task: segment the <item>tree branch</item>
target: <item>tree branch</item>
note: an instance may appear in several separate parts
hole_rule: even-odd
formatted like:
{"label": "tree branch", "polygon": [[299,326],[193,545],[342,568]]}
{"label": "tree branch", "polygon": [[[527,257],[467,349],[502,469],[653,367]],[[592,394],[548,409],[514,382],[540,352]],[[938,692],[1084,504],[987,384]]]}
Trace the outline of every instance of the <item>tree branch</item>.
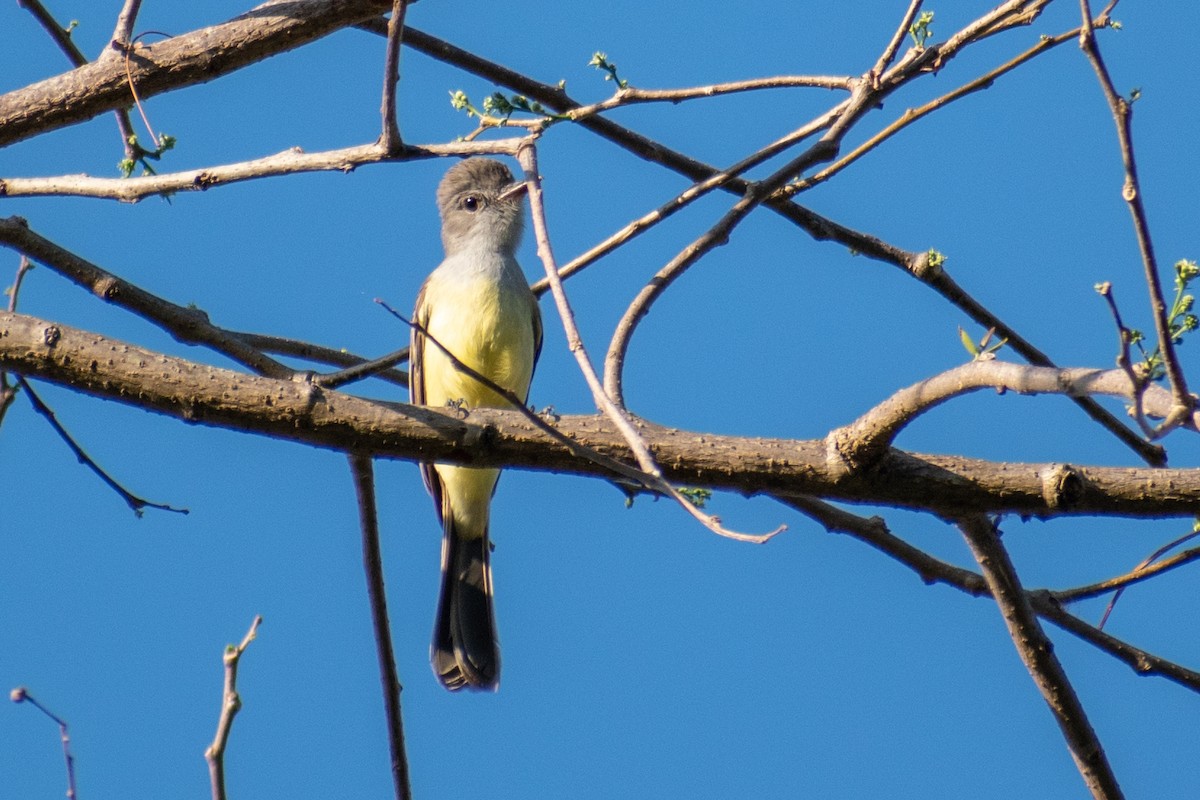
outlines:
{"label": "tree branch", "polygon": [[209,765],[210,781],[213,800],[226,800],[224,761],[224,756],[234,719],[243,705],[236,686],[237,672],[241,656],[249,645],[256,637],[258,628],[262,621],[262,616],[256,616],[240,645],[227,645],[223,656],[224,668],[224,683],[221,708],[215,738],[205,752],[205,757]]}
{"label": "tree branch", "polygon": [[[849,425],[832,431],[828,437],[831,460],[841,462],[850,470],[861,469],[883,456],[901,430],[921,415],[949,400],[982,389],[1017,392],[1021,394],[1060,394],[1072,397],[1116,396],[1132,400],[1140,397],[1145,412],[1153,416],[1165,417],[1174,407],[1170,393],[1158,385],[1139,386],[1125,370],[1063,369],[1023,365],[992,359],[977,359],[898,391]],[[1200,430],[1200,412],[1185,423],[1193,430]]]}
{"label": "tree branch", "polygon": [[370,455],[355,452],[348,456],[355,487],[360,516],[361,538],[368,597],[370,607],[386,716],[392,776],[397,800],[411,800],[412,795],[405,745],[400,700],[401,687],[393,649],[387,605],[374,486],[373,463]]}
{"label": "tree branch", "polygon": [[1123,796],[1100,742],[1088,719],[1084,708],[1053,650],[1053,645],[1042,629],[1011,561],[992,522],[981,514],[958,520],[958,525],[982,570],[983,575],[1003,617],[1017,651],[1054,716],[1067,742],[1069,750],[1086,785],[1097,800],[1119,800]]}
{"label": "tree branch", "polygon": [[121,178],[103,178],[84,175],[69,175],[39,178],[0,178],[0,197],[59,196],[81,196],[135,203],[145,198],[189,191],[204,191],[218,186],[245,181],[305,172],[326,171],[350,172],[363,165],[417,160],[440,156],[458,156],[499,154],[514,155],[521,139],[504,139],[481,142],[462,142],[406,146],[396,152],[390,152],[378,142],[338,149],[308,153],[297,147],[266,157],[230,164],[139,177]]}
{"label": "tree branch", "polygon": [[1164,297],[1137,174],[1137,167],[1132,137],[1132,105],[1116,92],[1096,40],[1089,0],[1079,0],[1083,21],[1079,38],[1080,47],[1092,66],[1114,119],[1125,175],[1122,195],[1128,206],[1142,259],[1160,351],[1175,401],[1175,407],[1161,426],[1166,430],[1189,417],[1196,403],[1188,390],[1186,380],[1174,349],[1175,343],[1167,318],[1168,312]]}
{"label": "tree branch", "polygon": [[[832,533],[847,534],[882,552],[915,572],[925,584],[943,583],[974,597],[993,597],[982,575],[942,561],[911,545],[889,531],[885,521],[879,517],[864,518],[809,496],[776,497],[776,499],[808,516]],[[1140,675],[1157,675],[1193,692],[1200,693],[1200,673],[1131,645],[1078,618],[1063,608],[1054,593],[1043,590],[1026,591],[1026,596],[1039,616],[1124,663]]]}
{"label": "tree branch", "polygon": [[[381,457],[487,466],[511,466],[609,477],[609,472],[531,427],[518,412],[479,408],[462,420],[453,412],[363,399],[321,389],[306,381],[273,379],[202,365],[29,316],[0,311],[0,367],[68,386],[86,394],[111,399],[194,423],[214,425],[342,451],[364,448]],[[922,509],[949,516],[982,511],[1047,517],[1095,513],[1135,517],[1193,517],[1200,502],[1200,469],[1105,468],[1052,464],[997,463],[968,458],[889,451],[873,468],[849,475],[828,465],[824,442],[737,437],[682,431],[635,420],[638,430],[671,482],[751,493],[822,496],[831,499]],[[602,416],[559,418],[558,429],[579,442],[619,460],[633,460],[626,441]]]}
{"label": "tree branch", "polygon": [[[832,221],[782,196],[768,199],[764,204],[801,228],[817,241],[835,241],[867,257],[897,266],[926,284],[985,328],[994,328],[1024,358],[1039,366],[1055,366],[1051,359],[965,292],[941,267],[930,269],[927,254],[911,252]],[[405,43],[430,56],[522,93],[561,114],[583,107],[561,88],[542,83],[411,27],[406,30]],[[698,183],[720,174],[717,169],[664,146],[603,117],[589,117],[579,121],[582,127],[649,161],[667,167]],[[1095,421],[1111,432],[1148,463],[1159,467],[1167,463],[1162,448],[1145,442],[1119,420],[1089,398],[1075,398],[1075,402]],[[1024,12],[1019,4],[1006,3],[999,16],[988,15],[988,26],[1006,18],[1013,24],[1028,24],[1045,3],[1033,2]],[[743,196],[751,184],[736,176],[721,184],[726,191]],[[359,27],[386,36],[386,20],[379,18],[360,23]],[[966,39],[960,36],[953,47],[938,50],[939,64],[952,57]],[[974,28],[972,35],[981,36],[982,29]]]}
{"label": "tree branch", "polygon": [[379,144],[386,153],[393,155],[404,148],[398,123],[396,100],[396,90],[399,77],[399,61],[404,29],[404,21],[409,0],[393,0],[392,11],[388,24],[382,101],[381,105],[382,129]]}
{"label": "tree branch", "polygon": [[90,119],[102,113],[128,106],[132,101],[129,84],[131,77],[141,98],[149,98],[163,92],[206,82],[279,53],[285,52],[382,13],[391,7],[391,0],[272,0],[226,22],[168,39],[152,45],[137,45],[130,55],[129,77],[122,59],[103,58],[62,74],[0,96],[0,147],[46,132]]}
{"label": "tree branch", "polygon": [[531,142],[518,153],[527,184],[539,255],[542,261],[567,339],[569,350],[576,359],[598,409],[615,426],[634,455],[641,470],[649,480],[650,487],[673,499],[686,511],[710,530],[724,537],[751,543],[763,543],[784,530],[785,525],[763,535],[744,534],[725,528],[717,517],[703,513],[664,478],[663,472],[627,412],[602,386],[588,356],[559,276],[549,238],[542,200],[542,190],[535,145]]}
{"label": "tree branch", "polygon": [[21,217],[0,218],[0,242],[57,272],[101,299],[128,310],[152,322],[170,333],[179,341],[189,344],[203,344],[262,374],[277,377],[289,377],[293,371],[211,323],[204,312],[170,303],[108,272],[33,232]]}

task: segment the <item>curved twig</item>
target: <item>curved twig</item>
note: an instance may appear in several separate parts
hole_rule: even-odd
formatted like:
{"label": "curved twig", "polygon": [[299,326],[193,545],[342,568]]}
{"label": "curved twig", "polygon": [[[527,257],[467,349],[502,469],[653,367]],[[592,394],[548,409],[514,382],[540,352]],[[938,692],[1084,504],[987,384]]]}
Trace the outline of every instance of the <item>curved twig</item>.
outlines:
{"label": "curved twig", "polygon": [[691,515],[710,530],[724,537],[751,543],[763,543],[784,530],[787,526],[781,526],[773,531],[759,535],[744,534],[723,527],[716,516],[704,514],[667,481],[645,442],[622,407],[606,393],[589,359],[560,279],[549,240],[542,197],[542,190],[535,143],[531,141],[519,151],[518,158],[525,174],[533,219],[538,253],[542,261],[567,339],[569,347],[591,391],[597,407],[617,428],[632,451],[642,471],[652,479],[652,489],[672,498]]}

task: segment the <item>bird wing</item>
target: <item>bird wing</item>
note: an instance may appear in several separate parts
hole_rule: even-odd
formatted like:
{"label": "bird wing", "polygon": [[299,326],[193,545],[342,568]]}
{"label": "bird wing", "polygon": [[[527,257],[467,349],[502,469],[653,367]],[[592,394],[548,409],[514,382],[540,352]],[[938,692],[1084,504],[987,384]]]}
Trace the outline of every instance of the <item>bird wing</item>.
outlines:
{"label": "bird wing", "polygon": [[[414,327],[412,328],[410,350],[410,398],[413,405],[426,405],[426,391],[424,383],[423,368],[424,353],[426,338],[422,331],[426,330],[430,315],[424,298],[429,282],[427,279],[419,291],[413,316]],[[419,466],[424,483],[433,500],[440,522],[443,521],[443,502],[441,482],[431,462],[420,462]]]}

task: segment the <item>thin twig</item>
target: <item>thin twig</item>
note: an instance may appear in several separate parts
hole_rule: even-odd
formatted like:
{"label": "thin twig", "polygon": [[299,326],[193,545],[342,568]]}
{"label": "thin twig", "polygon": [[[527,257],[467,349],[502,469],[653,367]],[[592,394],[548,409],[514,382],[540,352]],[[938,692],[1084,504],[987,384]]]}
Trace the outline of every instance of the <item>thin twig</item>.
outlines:
{"label": "thin twig", "polygon": [[[1194,532],[1163,546],[1128,573],[1099,582],[1072,589],[1052,592],[1053,598],[1062,603],[1074,602],[1095,597],[1115,591],[1120,594],[1128,587],[1188,564],[1200,559],[1200,547],[1193,547],[1161,561],[1155,559],[1184,541],[1200,535]],[[1112,609],[1111,602],[1098,626],[1102,629]],[[1115,595],[1112,602],[1117,601]]]}
{"label": "thin twig", "polygon": [[1117,93],[1096,41],[1089,0],[1079,0],[1083,20],[1079,37],[1080,46],[1094,71],[1114,119],[1125,176],[1122,196],[1128,205],[1142,260],[1159,347],[1176,406],[1160,427],[1164,433],[1190,416],[1196,401],[1188,391],[1186,380],[1176,355],[1152,241],[1137,174],[1137,167],[1132,137],[1132,104]]}
{"label": "thin twig", "polygon": [[[313,382],[330,388],[368,377],[372,377],[403,388],[408,388],[408,374],[401,370],[386,368],[380,365],[384,358],[393,363],[399,363],[407,359],[407,348],[379,359],[368,359],[350,352],[283,337],[246,332],[226,331],[231,335],[264,352],[295,357],[322,364],[344,368],[340,371],[320,376]],[[365,368],[365,374],[356,374]]]}
{"label": "thin twig", "polygon": [[764,78],[748,79],[694,87],[659,89],[648,89],[630,86],[616,89],[611,97],[603,101],[570,109],[564,113],[536,121],[540,127],[565,119],[578,122],[608,111],[631,105],[662,102],[677,103],[694,99],[709,98],[752,91],[787,88],[820,88],[830,90],[851,90],[857,80],[848,76],[820,76],[782,75]]}
{"label": "thin twig", "polygon": [[113,478],[90,457],[58,420],[54,412],[42,400],[23,376],[16,376],[19,385],[29,398],[35,410],[48,421],[51,426],[72,451],[80,463],[84,464],[108,486],[117,493],[138,517],[143,516],[146,507],[187,515],[190,511],[185,508],[176,508],[169,505],[152,502],[131,493]]}
{"label": "thin twig", "polygon": [[924,117],[968,95],[991,87],[995,80],[1044,52],[1077,37],[1079,32],[1077,28],[1065,33],[1040,39],[1038,43],[987,73],[945,94],[918,107],[906,109],[897,119],[848,153],[813,175],[802,178],[790,184],[780,192],[781,196],[790,197],[826,181],[877,148],[882,143]]}
{"label": "thin twig", "polygon": [[325,171],[351,172],[361,166],[424,159],[441,156],[515,154],[520,139],[502,139],[476,143],[456,142],[444,144],[411,145],[391,155],[378,142],[306,154],[299,146],[259,159],[176,172],[126,178],[102,178],[85,175],[70,175],[28,178],[0,178],[0,197],[61,196],[89,197],[135,203],[148,197],[168,195],[176,192],[203,191],[216,187],[239,182],[306,172]]}
{"label": "thin twig", "polygon": [[[372,377],[379,377],[385,374],[394,366],[408,360],[410,347],[406,346],[398,350],[375,359],[364,361],[354,364],[336,372],[316,376],[313,380],[314,384],[326,388],[336,388]],[[407,386],[407,380],[403,383]]]}
{"label": "thin twig", "polygon": [[239,645],[227,645],[223,654],[224,674],[221,709],[216,732],[213,741],[205,751],[205,757],[209,767],[212,800],[226,800],[224,757],[234,719],[243,706],[236,684],[238,668],[241,656],[256,637],[258,628],[262,622],[262,617],[256,614],[247,633]]}
{"label": "thin twig", "polygon": [[125,52],[133,41],[133,30],[142,0],[125,0],[117,19],[111,41],[112,49],[108,52]]}
{"label": "thin twig", "polygon": [[[1162,555],[1182,543],[1200,535],[1200,531],[1194,531],[1179,538],[1159,548],[1139,564],[1135,569],[1134,573],[1150,571],[1150,566]],[[1128,583],[1117,589],[1107,605],[1101,618],[1097,625],[1098,629],[1103,629],[1116,604],[1124,593]],[[1169,559],[1165,564],[1172,562],[1170,566],[1177,566],[1191,559]],[[1153,570],[1156,574],[1164,570]],[[1187,556],[1187,553],[1183,553],[1179,556]]]}
{"label": "thin twig", "polygon": [[367,454],[353,453],[348,455],[359,507],[364,567],[385,708],[392,776],[397,800],[412,800],[408,762],[406,754],[400,699],[401,688],[396,664],[387,607],[375,494],[372,457]]}
{"label": "thin twig", "polygon": [[[1042,366],[1055,366],[1049,358],[959,287],[944,270],[919,268],[926,263],[925,253],[913,253],[835,222],[780,196],[767,200],[766,205],[819,240],[835,241],[869,258],[895,265],[922,281],[985,328],[996,328],[999,335],[1008,339],[1012,348],[1032,363]],[[428,55],[485,78],[534,99],[559,114],[583,107],[560,87],[542,83],[409,26],[404,43]],[[699,182],[718,174],[719,170],[598,115],[579,121],[580,126],[653,163],[657,163]],[[1166,463],[1162,448],[1142,440],[1116,417],[1088,397],[1073,399],[1087,414],[1151,465],[1162,466]],[[941,64],[956,55],[960,48],[1005,18],[1014,25],[1028,23],[1045,4],[1035,2],[1023,13],[1019,4],[1007,3],[995,13],[987,15],[986,25],[962,31],[936,51]],[[734,178],[722,185],[727,192],[744,195],[750,185],[745,179]],[[360,23],[359,27],[386,36],[386,20],[379,18]],[[920,68],[901,73],[894,68],[888,71],[888,80],[906,80],[921,73]]]}
{"label": "thin twig", "polygon": [[[427,342],[435,346],[450,362],[453,368],[479,383],[508,402],[512,409],[517,411],[536,427],[570,450],[574,454],[609,469],[616,475],[633,482],[651,492],[657,492],[655,478],[631,466],[603,454],[578,442],[563,433],[525,405],[525,401],[513,391],[499,384],[461,360],[435,337],[422,325],[405,317],[384,301],[377,299],[377,303],[399,320],[421,334]],[[408,348],[379,360],[384,361],[402,352],[407,355]],[[323,381],[317,382],[324,387]]]}
{"label": "thin twig", "polygon": [[77,798],[77,791],[74,767],[74,758],[71,751],[69,734],[67,722],[53,713],[33,697],[25,687],[17,687],[10,692],[10,699],[15,703],[28,702],[58,725],[65,763],[67,782],[66,797],[70,800]]}
{"label": "thin twig", "polygon": [[[7,307],[9,312],[16,312],[19,293],[25,276],[32,268],[34,264],[23,254],[19,260],[18,268],[15,274],[13,283],[8,292],[9,297]],[[15,399],[17,392],[16,387],[8,381],[8,373],[0,368],[0,423],[2,423],[8,409]]]}
{"label": "thin twig", "polygon": [[739,541],[763,543],[784,530],[787,526],[781,526],[773,531],[759,535],[744,534],[724,528],[717,516],[704,514],[665,479],[645,442],[626,413],[605,391],[591,363],[574,320],[574,316],[558,273],[550,243],[545,216],[540,175],[537,164],[536,146],[531,140],[518,152],[518,159],[524,171],[529,195],[538,253],[544,267],[569,346],[591,391],[598,409],[614,424],[633,452],[643,472],[653,478],[653,489],[672,498],[690,514],[710,530],[719,535]]}
{"label": "thin twig", "polygon": [[1010,559],[992,522],[981,514],[958,520],[958,526],[972,551],[1005,622],[1018,653],[1059,725],[1078,770],[1096,800],[1119,800],[1123,795],[1100,742],[1079,699],[1040,624]]}
{"label": "thin twig", "polygon": [[869,73],[873,80],[877,80],[891,64],[905,38],[909,33],[917,14],[924,0],[912,0],[891,40]]}
{"label": "thin twig", "polygon": [[287,378],[295,372],[211,323],[205,313],[197,309],[183,307],[162,299],[104,270],[32,231],[24,219],[18,217],[0,218],[0,242],[57,272],[106,301],[130,311],[168,331],[179,341],[188,344],[202,344],[266,376]]}
{"label": "thin twig", "polygon": [[391,156],[404,148],[399,128],[396,99],[396,91],[399,78],[399,62],[404,29],[404,20],[409,0],[393,0],[392,12],[388,23],[382,101],[381,105],[382,125],[380,143],[385,152]]}
{"label": "thin twig", "polygon": [[[18,5],[27,8],[59,46],[74,66],[78,67],[90,62],[71,38],[69,30],[62,28],[38,0],[18,0]],[[121,142],[127,159],[133,160],[136,155],[131,139],[133,132],[127,108],[119,108],[114,110]],[[118,29],[121,25],[119,16]],[[124,8],[121,16],[125,16]],[[134,0],[127,0],[131,4]]]}
{"label": "thin twig", "polygon": [[1143,403],[1146,390],[1151,383],[1148,372],[1140,372],[1134,368],[1130,350],[1132,339],[1131,331],[1124,323],[1115,299],[1111,284],[1106,281],[1098,286],[1098,291],[1106,302],[1118,332],[1119,340],[1119,348],[1116,362],[1118,366],[1127,376],[1134,390],[1132,399],[1134,412],[1133,417],[1147,438],[1153,438],[1156,433],[1155,428],[1146,419]]}

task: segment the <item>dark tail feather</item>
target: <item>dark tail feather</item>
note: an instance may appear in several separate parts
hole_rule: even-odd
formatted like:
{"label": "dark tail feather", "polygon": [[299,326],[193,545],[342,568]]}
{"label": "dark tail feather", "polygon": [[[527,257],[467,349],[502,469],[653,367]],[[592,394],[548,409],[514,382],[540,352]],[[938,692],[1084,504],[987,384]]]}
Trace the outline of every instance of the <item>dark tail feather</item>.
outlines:
{"label": "dark tail feather", "polygon": [[470,539],[460,536],[454,528],[452,516],[448,514],[445,519],[442,555],[442,580],[431,652],[432,667],[439,679],[448,690],[455,691],[465,688],[477,690],[495,690],[498,686],[500,660],[495,628],[491,582],[489,549],[487,536]]}

